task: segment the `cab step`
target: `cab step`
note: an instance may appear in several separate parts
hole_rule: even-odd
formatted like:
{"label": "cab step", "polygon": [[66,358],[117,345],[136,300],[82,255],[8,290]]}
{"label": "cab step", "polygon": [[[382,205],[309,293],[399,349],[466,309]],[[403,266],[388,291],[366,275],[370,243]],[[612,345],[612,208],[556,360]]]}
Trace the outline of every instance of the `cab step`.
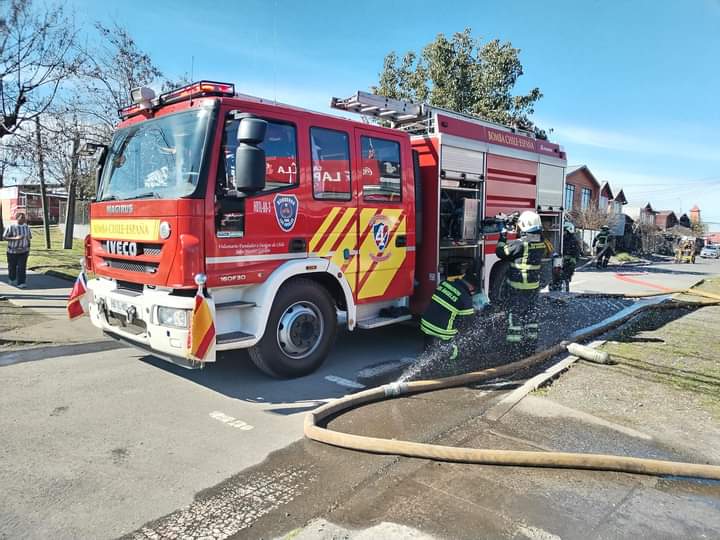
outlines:
{"label": "cab step", "polygon": [[252,308],[257,306],[256,302],[251,302],[239,300],[237,301],[233,301],[218,303],[215,304],[215,310],[233,309]]}
{"label": "cab step", "polygon": [[406,314],[396,317],[376,317],[370,318],[363,320],[357,322],[357,327],[363,329],[371,329],[389,325],[394,324],[412,319],[412,314]]}
{"label": "cab step", "polygon": [[217,345],[224,345],[233,343],[237,343],[249,340],[255,337],[251,334],[239,331],[236,331],[223,334],[219,334],[216,339]]}

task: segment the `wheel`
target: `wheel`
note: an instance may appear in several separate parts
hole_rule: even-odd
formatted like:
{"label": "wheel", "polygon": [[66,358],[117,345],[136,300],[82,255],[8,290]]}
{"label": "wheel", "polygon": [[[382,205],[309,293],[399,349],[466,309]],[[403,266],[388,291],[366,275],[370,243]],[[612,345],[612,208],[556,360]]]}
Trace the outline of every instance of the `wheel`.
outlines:
{"label": "wheel", "polygon": [[488,294],[491,304],[498,306],[502,306],[508,295],[506,280],[506,274],[510,264],[505,261],[499,262],[493,267],[490,280]]}
{"label": "wheel", "polygon": [[308,279],[296,279],[285,284],[280,288],[271,309],[264,335],[257,345],[248,350],[254,364],[268,375],[279,378],[294,378],[312,373],[324,362],[334,342],[337,330],[337,317],[334,302],[325,288]]}

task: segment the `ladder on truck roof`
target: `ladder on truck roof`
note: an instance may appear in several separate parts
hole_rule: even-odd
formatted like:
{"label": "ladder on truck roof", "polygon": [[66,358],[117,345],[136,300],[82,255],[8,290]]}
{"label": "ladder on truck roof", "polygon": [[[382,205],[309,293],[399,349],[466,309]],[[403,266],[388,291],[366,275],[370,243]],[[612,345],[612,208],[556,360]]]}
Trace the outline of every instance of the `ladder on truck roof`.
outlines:
{"label": "ladder on truck roof", "polygon": [[496,122],[490,121],[472,114],[462,113],[422,103],[418,103],[392,98],[363,91],[359,91],[350,97],[344,99],[333,97],[330,104],[331,108],[373,117],[391,122],[391,126],[413,134],[433,132],[433,113],[439,112],[463,120],[513,133],[518,133],[533,139],[537,136],[532,132],[516,127],[507,126]]}
{"label": "ladder on truck roof", "polygon": [[333,97],[330,104],[331,108],[342,110],[389,121],[396,127],[419,122],[426,119],[431,115],[426,104],[419,104],[399,99],[391,98],[362,91],[358,91],[350,97],[343,99]]}

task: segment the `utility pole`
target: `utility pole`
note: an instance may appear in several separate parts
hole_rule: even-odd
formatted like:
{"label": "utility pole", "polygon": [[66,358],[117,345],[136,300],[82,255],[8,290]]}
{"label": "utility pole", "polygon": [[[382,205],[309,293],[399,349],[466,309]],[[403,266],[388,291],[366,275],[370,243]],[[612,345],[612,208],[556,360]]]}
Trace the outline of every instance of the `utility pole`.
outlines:
{"label": "utility pole", "polygon": [[71,161],[69,184],[67,189],[68,193],[65,224],[64,243],[64,249],[72,249],[74,228],[76,195],[80,144],[80,134],[76,120],[74,123],[74,133],[72,142]]}
{"label": "utility pole", "polygon": [[51,245],[49,225],[49,216],[47,200],[47,195],[45,182],[44,159],[41,134],[41,128],[39,118],[37,115],[35,119],[36,125],[36,137],[38,170],[38,174],[40,183],[43,218],[43,223],[46,249],[50,249]]}

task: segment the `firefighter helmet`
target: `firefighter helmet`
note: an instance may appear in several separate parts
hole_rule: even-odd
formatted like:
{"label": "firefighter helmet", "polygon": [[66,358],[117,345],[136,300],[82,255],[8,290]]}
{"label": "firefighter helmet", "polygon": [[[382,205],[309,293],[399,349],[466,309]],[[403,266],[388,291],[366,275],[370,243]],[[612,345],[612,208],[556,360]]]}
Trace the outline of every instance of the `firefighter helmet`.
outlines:
{"label": "firefighter helmet", "polygon": [[524,211],[519,217],[518,221],[518,225],[519,229],[522,233],[538,233],[542,231],[542,225],[540,216],[536,212],[530,211]]}
{"label": "firefighter helmet", "polygon": [[573,234],[575,231],[575,227],[573,223],[569,221],[566,220],[564,223],[564,230],[571,234]]}

